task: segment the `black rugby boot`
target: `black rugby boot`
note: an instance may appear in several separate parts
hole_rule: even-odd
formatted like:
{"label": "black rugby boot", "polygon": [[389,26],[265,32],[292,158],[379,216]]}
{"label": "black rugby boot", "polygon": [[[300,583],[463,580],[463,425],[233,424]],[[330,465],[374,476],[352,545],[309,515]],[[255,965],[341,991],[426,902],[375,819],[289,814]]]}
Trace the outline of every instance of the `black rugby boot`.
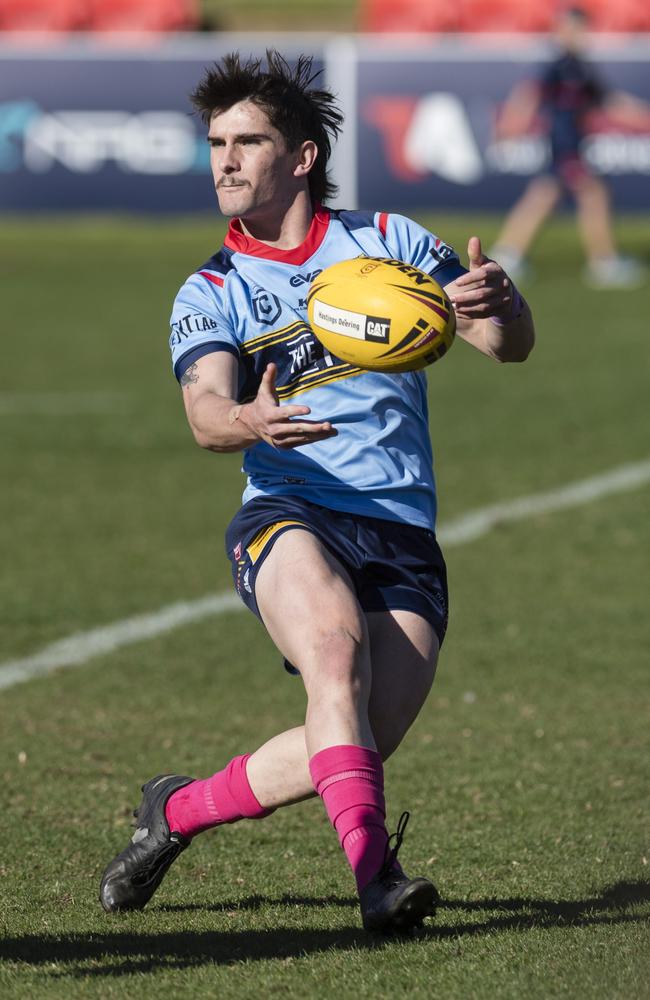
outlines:
{"label": "black rugby boot", "polygon": [[[426,917],[435,915],[439,894],[434,885],[423,877],[409,878],[394,866],[409,818],[409,812],[403,812],[396,833],[389,838],[386,860],[377,874],[360,892],[360,902],[363,925],[366,930],[390,933],[403,931],[422,926],[422,920]],[[390,841],[395,837],[395,846],[390,850]]]}
{"label": "black rugby boot", "polygon": [[165,807],[168,800],[175,791],[192,782],[193,778],[180,775],[159,775],[142,786],[143,797],[139,806],[134,812],[138,825],[129,845],[107,866],[101,881],[99,899],[104,909],[108,912],[143,908],[157,889],[171,864],[182,851],[190,844],[190,840],[177,832],[170,831],[165,815]]}

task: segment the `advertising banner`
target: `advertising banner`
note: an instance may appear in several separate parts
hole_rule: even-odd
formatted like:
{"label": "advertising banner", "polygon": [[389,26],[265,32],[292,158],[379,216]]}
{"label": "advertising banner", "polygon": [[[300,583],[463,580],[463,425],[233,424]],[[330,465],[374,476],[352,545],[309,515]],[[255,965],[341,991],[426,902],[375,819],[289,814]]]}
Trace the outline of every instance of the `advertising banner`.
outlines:
{"label": "advertising banner", "polygon": [[[523,36],[511,49],[468,43],[417,45],[356,38],[270,38],[211,36],[195,36],[145,49],[111,47],[90,42],[32,50],[0,46],[0,211],[65,211],[188,212],[214,209],[205,126],[191,113],[188,97],[206,67],[232,49],[261,56],[270,43],[291,59],[304,49],[315,56],[315,68],[324,68],[326,82],[337,93],[346,115],[346,131],[334,160],[334,172],[341,188],[341,202],[348,207],[381,207],[385,209],[502,209],[511,204],[526,182],[549,161],[548,141],[543,131],[501,141],[494,130],[500,108],[517,83],[535,75],[550,55],[548,48]],[[609,180],[616,208],[642,210],[650,207],[650,111],[647,126],[621,129],[602,115],[585,141],[587,160]],[[607,85],[650,102],[650,42],[600,49],[593,60]]]}
{"label": "advertising banner", "polygon": [[[190,212],[214,208],[216,199],[210,177],[206,126],[192,112],[189,97],[205,68],[236,47],[227,36],[208,42],[188,40],[176,48],[116,51],[104,46],[93,48],[81,45],[28,54],[11,49],[0,50],[0,210],[29,211],[65,211]],[[264,55],[264,46],[251,48],[252,55]],[[294,54],[289,46],[283,46],[288,59]]]}
{"label": "advertising banner", "polygon": [[[502,106],[517,85],[539,78],[548,62],[551,47],[538,45],[513,53],[482,49],[463,55],[452,49],[416,53],[361,50],[358,66],[358,187],[362,207],[381,205],[404,208],[503,209],[510,205],[532,176],[550,167],[550,147],[542,116],[531,133],[500,141],[496,126]],[[650,79],[648,53],[638,49],[623,59],[620,44],[618,59],[602,51],[592,61],[605,87],[647,101],[645,116],[642,107],[635,123],[621,122],[601,113],[592,113],[583,151],[588,164],[607,179],[616,205],[626,209],[650,208]]]}

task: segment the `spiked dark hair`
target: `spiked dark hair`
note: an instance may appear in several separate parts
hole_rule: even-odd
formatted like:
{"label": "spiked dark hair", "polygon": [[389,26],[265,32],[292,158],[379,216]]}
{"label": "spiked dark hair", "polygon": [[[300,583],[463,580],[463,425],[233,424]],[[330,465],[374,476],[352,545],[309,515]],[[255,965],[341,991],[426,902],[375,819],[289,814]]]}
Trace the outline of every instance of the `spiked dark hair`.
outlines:
{"label": "spiked dark hair", "polygon": [[283,136],[289,150],[295,150],[304,140],[311,140],[317,145],[318,155],[308,177],[310,193],[313,202],[320,202],[332,197],[337,189],[326,170],[332,146],[341,129],[343,118],[332,93],[325,89],[316,89],[313,85],[320,73],[312,70],[312,58],[301,54],[293,67],[275,50],[266,50],[267,68],[263,69],[261,59],[250,58],[242,63],[239,53],[228,54],[221,62],[206,70],[202,79],[191,95],[192,104],[205,123],[209,123],[214,114],[227,110],[240,101],[249,100],[265,112],[270,122]]}

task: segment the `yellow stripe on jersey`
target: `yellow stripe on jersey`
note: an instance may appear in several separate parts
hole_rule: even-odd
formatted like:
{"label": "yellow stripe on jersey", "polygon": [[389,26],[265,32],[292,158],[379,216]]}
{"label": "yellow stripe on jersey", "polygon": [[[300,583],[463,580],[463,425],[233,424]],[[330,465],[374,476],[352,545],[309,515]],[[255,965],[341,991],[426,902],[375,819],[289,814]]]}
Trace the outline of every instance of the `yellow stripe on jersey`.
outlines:
{"label": "yellow stripe on jersey", "polygon": [[244,342],[240,346],[240,350],[242,354],[249,355],[269,347],[290,339],[298,334],[311,332],[311,328],[302,321],[296,321],[288,326],[271,332]]}
{"label": "yellow stripe on jersey", "polygon": [[255,563],[269,542],[280,529],[291,525],[295,525],[301,527],[305,527],[304,523],[296,520],[283,520],[275,523],[262,529],[256,534],[247,547],[247,552],[253,564]]}
{"label": "yellow stripe on jersey", "polygon": [[316,373],[300,378],[288,385],[276,388],[279,398],[285,400],[315,387],[319,387],[328,383],[358,375],[362,373],[362,369],[350,366],[346,364],[332,368],[328,368]]}

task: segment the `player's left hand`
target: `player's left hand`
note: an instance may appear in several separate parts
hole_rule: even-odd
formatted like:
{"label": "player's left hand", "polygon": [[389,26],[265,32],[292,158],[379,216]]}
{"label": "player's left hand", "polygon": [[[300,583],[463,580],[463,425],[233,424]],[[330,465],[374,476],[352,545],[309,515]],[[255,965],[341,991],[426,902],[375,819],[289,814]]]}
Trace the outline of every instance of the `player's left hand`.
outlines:
{"label": "player's left hand", "polygon": [[469,269],[467,274],[460,276],[444,288],[454,306],[457,318],[474,320],[495,317],[502,319],[508,318],[512,309],[513,297],[513,285],[505,272],[500,265],[483,254],[480,239],[474,236],[469,239],[468,246]]}

